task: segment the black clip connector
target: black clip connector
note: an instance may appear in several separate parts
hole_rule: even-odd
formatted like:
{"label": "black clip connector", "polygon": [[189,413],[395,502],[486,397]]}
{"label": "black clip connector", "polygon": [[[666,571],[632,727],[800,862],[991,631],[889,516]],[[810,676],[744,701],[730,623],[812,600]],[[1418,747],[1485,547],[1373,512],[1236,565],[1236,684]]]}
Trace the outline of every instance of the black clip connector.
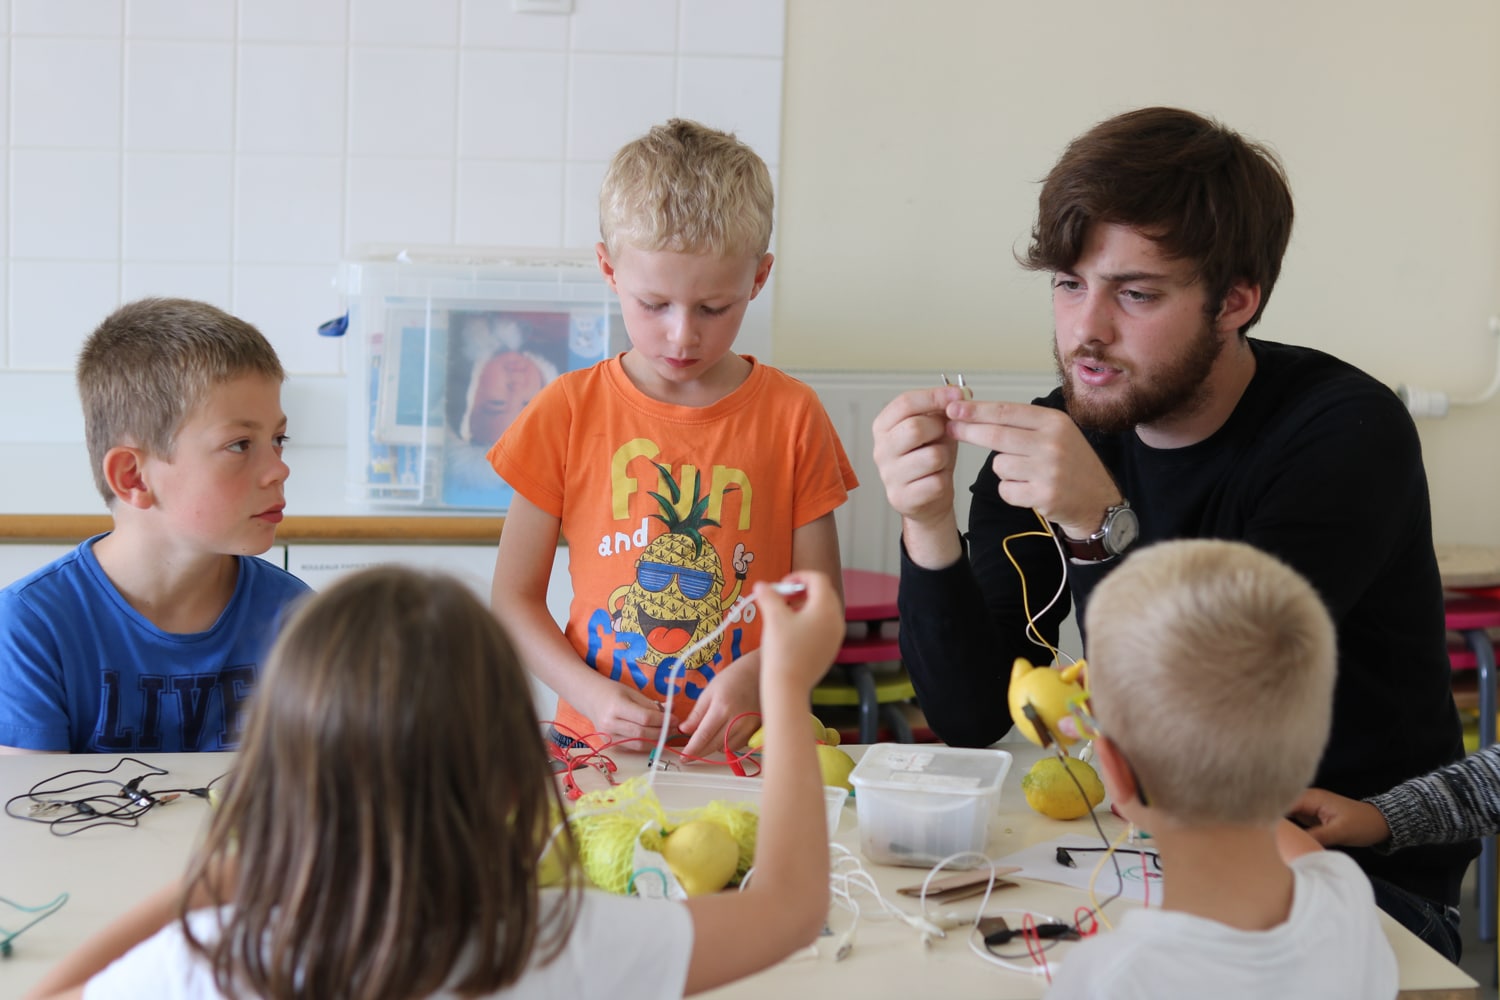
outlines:
{"label": "black clip connector", "polygon": [[1005,944],[1018,937],[1033,933],[1040,939],[1049,939],[1071,941],[1079,940],[1080,936],[1073,925],[1065,923],[1043,923],[1029,929],[1003,929],[986,934],[983,940],[986,945]]}

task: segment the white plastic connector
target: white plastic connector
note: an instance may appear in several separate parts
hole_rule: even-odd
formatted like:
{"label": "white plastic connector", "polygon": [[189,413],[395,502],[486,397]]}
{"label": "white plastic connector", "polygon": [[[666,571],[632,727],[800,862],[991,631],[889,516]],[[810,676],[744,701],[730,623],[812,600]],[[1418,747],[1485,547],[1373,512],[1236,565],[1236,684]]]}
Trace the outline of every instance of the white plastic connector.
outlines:
{"label": "white plastic connector", "polygon": [[[1446,392],[1401,384],[1396,387],[1396,394],[1414,418],[1428,417],[1439,418],[1446,416],[1451,406],[1468,406],[1488,402],[1500,389],[1500,346],[1496,347],[1495,372],[1488,386],[1477,396],[1451,400]],[[1500,336],[1500,315],[1492,315],[1488,321],[1488,328],[1492,335]]]}
{"label": "white plastic connector", "polygon": [[1446,416],[1449,409],[1449,399],[1445,392],[1420,388],[1401,384],[1396,387],[1397,396],[1414,418],[1422,418],[1426,417],[1439,418]]}

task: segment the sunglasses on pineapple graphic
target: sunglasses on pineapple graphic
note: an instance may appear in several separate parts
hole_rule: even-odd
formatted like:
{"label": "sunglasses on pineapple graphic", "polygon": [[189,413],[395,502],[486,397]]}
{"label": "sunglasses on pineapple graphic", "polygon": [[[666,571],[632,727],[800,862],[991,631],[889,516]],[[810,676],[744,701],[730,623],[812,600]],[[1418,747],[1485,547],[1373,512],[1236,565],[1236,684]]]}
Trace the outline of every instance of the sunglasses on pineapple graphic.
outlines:
{"label": "sunglasses on pineapple graphic", "polygon": [[704,598],[714,586],[713,574],[703,571],[651,561],[643,561],[638,564],[637,575],[641,587],[648,592],[658,593],[664,590],[676,579],[679,591],[688,599],[696,600]]}

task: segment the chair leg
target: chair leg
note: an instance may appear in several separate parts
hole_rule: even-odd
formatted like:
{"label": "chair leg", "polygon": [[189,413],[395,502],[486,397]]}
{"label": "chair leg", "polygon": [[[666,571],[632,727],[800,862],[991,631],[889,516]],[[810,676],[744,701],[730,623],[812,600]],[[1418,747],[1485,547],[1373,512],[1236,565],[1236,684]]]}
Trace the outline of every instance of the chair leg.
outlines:
{"label": "chair leg", "polygon": [[[1479,694],[1479,714],[1480,747],[1487,747],[1494,744],[1496,735],[1497,687],[1495,651],[1486,631],[1479,628],[1463,631],[1463,637],[1476,659]],[[1497,839],[1494,835],[1483,838],[1476,889],[1479,902],[1479,940],[1486,942],[1495,941],[1497,934],[1497,894],[1500,890],[1497,880]]]}
{"label": "chair leg", "polygon": [[879,733],[879,703],[873,676],[868,665],[862,663],[849,665],[849,674],[858,692],[859,700],[859,721],[860,742],[867,745],[877,742]]}
{"label": "chair leg", "polygon": [[910,725],[897,703],[888,703],[881,706],[881,710],[892,732],[893,742],[902,743],[913,743],[913,736]]}

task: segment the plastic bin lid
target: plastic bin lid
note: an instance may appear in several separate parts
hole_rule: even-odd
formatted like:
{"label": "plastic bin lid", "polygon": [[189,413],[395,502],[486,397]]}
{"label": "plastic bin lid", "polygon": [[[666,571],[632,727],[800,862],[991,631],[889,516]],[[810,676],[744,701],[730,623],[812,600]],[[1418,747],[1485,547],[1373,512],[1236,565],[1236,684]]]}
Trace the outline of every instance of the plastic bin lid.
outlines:
{"label": "plastic bin lid", "polygon": [[987,794],[998,789],[1012,762],[1012,755],[1004,750],[959,748],[933,744],[904,744],[878,743],[869,747],[849,776],[856,789],[868,788],[886,790],[943,793],[961,795]]}

